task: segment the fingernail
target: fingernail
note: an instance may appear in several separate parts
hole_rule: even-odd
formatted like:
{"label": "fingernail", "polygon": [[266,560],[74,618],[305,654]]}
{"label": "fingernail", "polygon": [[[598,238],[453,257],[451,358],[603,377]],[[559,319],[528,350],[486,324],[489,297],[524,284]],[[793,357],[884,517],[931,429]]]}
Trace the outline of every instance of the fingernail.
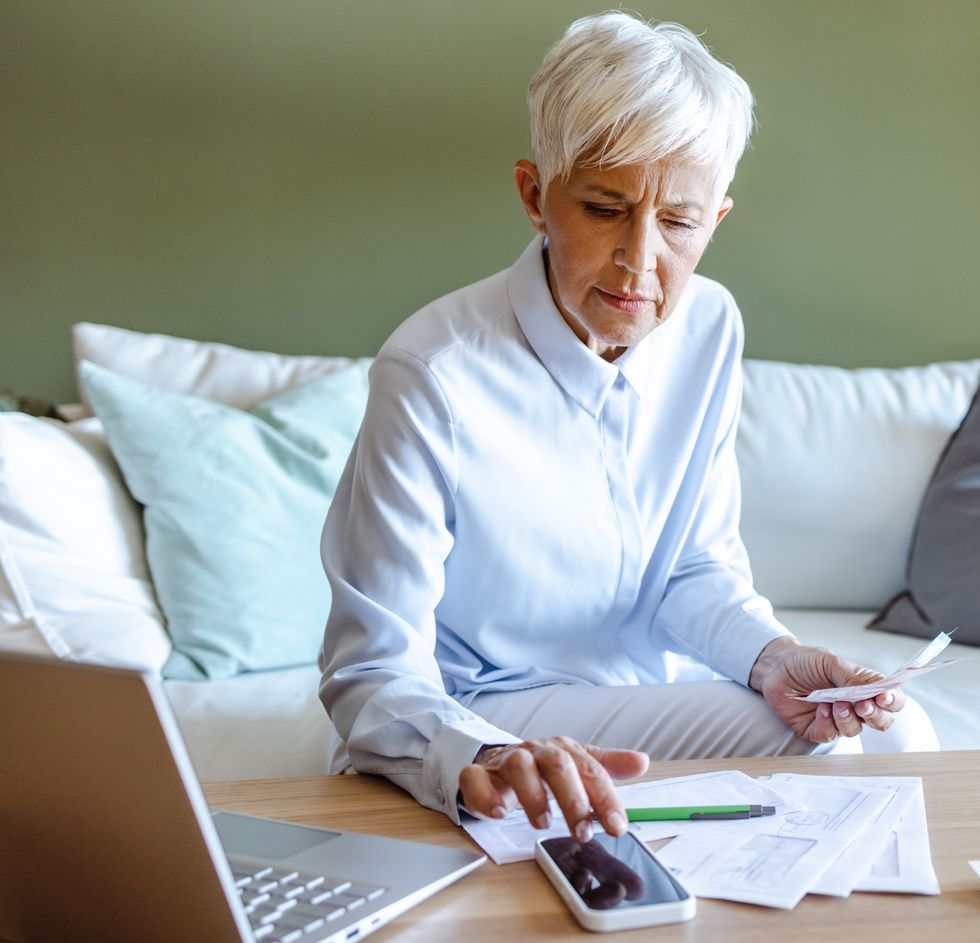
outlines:
{"label": "fingernail", "polygon": [[546,829],[550,827],[552,821],[550,813],[548,811],[544,811],[535,818],[534,822],[534,826],[539,829]]}
{"label": "fingernail", "polygon": [[497,819],[501,819],[505,817],[506,813],[506,809],[501,805],[497,805],[499,806],[494,807],[490,814]]}
{"label": "fingernail", "polygon": [[575,838],[581,843],[587,843],[593,838],[593,830],[591,824],[586,821],[580,821],[575,828]]}
{"label": "fingernail", "polygon": [[887,706],[891,704],[894,699],[894,695],[890,692],[885,692],[881,697],[880,702],[881,706]]}
{"label": "fingernail", "polygon": [[619,811],[613,811],[608,817],[607,822],[608,826],[608,830],[618,835],[624,833],[627,827],[627,823],[625,818]]}
{"label": "fingernail", "polygon": [[826,718],[831,715],[831,708],[829,704],[823,703],[818,707],[818,712],[820,716]]}
{"label": "fingernail", "polygon": [[838,716],[841,718],[846,718],[850,716],[851,713],[848,707],[843,707],[839,709]]}
{"label": "fingernail", "polygon": [[874,712],[874,708],[871,704],[865,703],[855,708],[857,712],[860,716],[865,717],[869,715]]}

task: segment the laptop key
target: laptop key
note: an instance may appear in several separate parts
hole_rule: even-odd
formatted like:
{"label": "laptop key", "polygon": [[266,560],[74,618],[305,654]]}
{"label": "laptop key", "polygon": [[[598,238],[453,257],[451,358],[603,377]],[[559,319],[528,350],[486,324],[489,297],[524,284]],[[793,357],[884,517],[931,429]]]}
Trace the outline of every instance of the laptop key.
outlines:
{"label": "laptop key", "polygon": [[254,928],[252,930],[255,940],[260,940],[273,933],[275,929],[274,924],[265,924]]}
{"label": "laptop key", "polygon": [[270,901],[271,897],[267,894],[247,895],[243,897],[242,902],[246,909],[257,907]]}
{"label": "laptop key", "polygon": [[[284,915],[281,921],[274,925],[274,932],[269,939],[269,943],[290,943],[297,940],[312,939],[306,935],[312,933],[324,926],[324,920],[321,916],[314,920],[294,920],[291,915]],[[317,940],[321,935],[317,934]]]}
{"label": "laptop key", "polygon": [[388,888],[383,886],[373,885],[359,882],[351,885],[347,892],[352,895],[362,897],[368,900],[374,900],[386,892]]}
{"label": "laptop key", "polygon": [[282,911],[275,907],[263,906],[258,908],[250,914],[250,919],[253,925],[269,923],[273,923],[281,917]]}
{"label": "laptop key", "polygon": [[294,898],[287,897],[282,887],[272,893],[271,905],[280,910],[284,910],[293,906],[296,902]]}
{"label": "laptop key", "polygon": [[351,886],[351,881],[347,879],[328,876],[329,875],[323,875],[323,882],[321,886],[324,890],[328,889],[335,893],[346,891]]}
{"label": "laptop key", "polygon": [[366,902],[364,897],[362,897],[347,893],[334,894],[331,899],[331,903],[344,907],[350,910],[361,906]]}
{"label": "laptop key", "polygon": [[299,905],[286,915],[290,921],[294,921],[297,925],[302,926],[308,932],[315,928],[312,924],[321,925],[325,919],[324,912],[322,908],[314,908],[303,905]]}
{"label": "laptop key", "polygon": [[275,925],[279,933],[284,933],[288,931],[297,930],[304,932],[311,932],[324,924],[324,917],[320,914],[304,914],[291,911],[283,915],[282,919]]}

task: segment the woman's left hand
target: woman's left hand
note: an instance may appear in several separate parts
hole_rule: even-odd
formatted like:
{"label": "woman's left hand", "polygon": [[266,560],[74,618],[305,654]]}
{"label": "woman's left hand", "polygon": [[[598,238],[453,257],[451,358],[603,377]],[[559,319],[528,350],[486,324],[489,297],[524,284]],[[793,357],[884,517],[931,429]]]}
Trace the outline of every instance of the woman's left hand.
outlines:
{"label": "woman's left hand", "polygon": [[794,694],[805,694],[818,689],[868,683],[881,680],[882,676],[877,672],[857,666],[824,649],[802,645],[792,637],[777,638],[764,648],[753,667],[748,685],[761,694],[779,718],[798,736],[809,741],[821,743],[831,742],[841,736],[857,736],[865,724],[875,730],[887,730],[894,721],[894,714],[904,707],[906,700],[904,693],[899,688],[853,704],[845,702],[815,704],[795,699]]}

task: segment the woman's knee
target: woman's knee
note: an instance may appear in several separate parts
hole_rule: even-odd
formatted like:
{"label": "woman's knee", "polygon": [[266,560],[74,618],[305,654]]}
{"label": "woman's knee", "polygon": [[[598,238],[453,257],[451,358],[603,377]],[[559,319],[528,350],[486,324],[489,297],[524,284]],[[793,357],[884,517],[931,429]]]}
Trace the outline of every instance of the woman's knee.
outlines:
{"label": "woman's knee", "polygon": [[877,731],[866,727],[861,736],[864,752],[871,753],[935,751],[939,750],[940,746],[935,729],[927,713],[919,703],[908,697],[905,707],[895,715],[894,724],[886,731]]}

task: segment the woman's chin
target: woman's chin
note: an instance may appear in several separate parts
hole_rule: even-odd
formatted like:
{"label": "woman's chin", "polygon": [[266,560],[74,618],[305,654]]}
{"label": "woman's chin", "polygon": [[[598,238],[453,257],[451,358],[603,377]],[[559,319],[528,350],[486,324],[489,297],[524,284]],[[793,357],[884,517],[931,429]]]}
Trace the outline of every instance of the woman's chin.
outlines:
{"label": "woman's chin", "polygon": [[603,326],[593,336],[598,343],[605,347],[630,347],[640,342],[664,322],[654,314],[638,318],[629,323],[618,322],[607,326]]}

